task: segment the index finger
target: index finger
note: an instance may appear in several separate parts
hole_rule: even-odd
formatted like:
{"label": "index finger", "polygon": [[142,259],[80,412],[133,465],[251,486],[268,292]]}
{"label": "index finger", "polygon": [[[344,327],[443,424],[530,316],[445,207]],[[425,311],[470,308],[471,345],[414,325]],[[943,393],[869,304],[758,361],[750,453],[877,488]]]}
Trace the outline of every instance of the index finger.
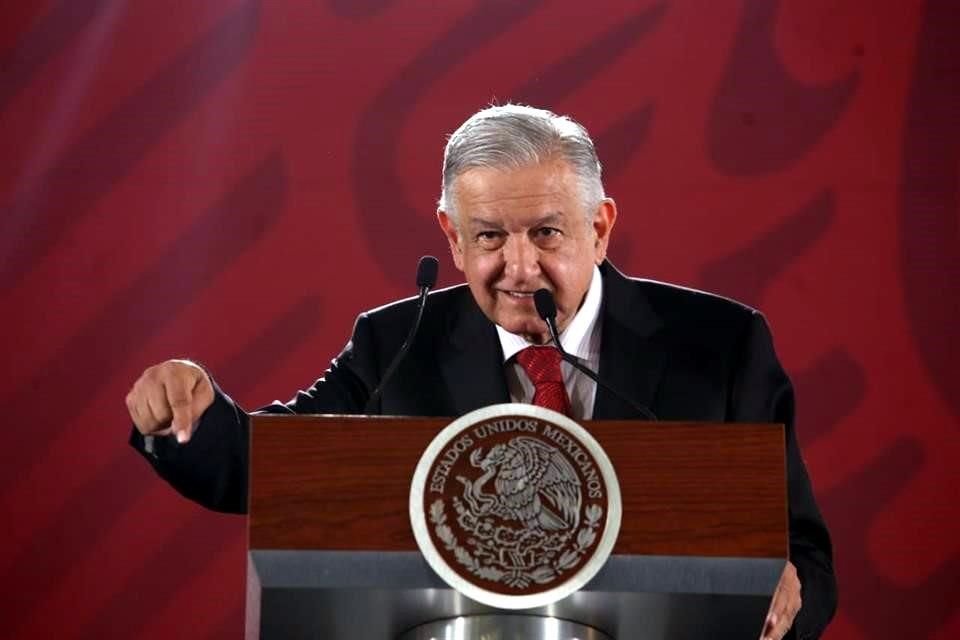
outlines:
{"label": "index finger", "polygon": [[192,398],[195,381],[183,376],[174,376],[164,381],[163,385],[172,414],[171,428],[177,436],[178,441],[182,441],[180,434],[184,434],[188,439],[190,429],[195,419],[192,413]]}

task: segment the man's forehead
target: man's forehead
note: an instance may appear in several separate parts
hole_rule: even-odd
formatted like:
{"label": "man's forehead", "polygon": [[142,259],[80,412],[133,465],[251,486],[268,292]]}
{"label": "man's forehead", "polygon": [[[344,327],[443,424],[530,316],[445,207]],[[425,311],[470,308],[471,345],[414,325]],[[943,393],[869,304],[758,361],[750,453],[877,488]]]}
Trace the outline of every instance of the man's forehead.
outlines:
{"label": "man's forehead", "polygon": [[510,210],[541,209],[544,214],[547,210],[560,211],[566,208],[565,203],[577,195],[579,185],[575,176],[564,163],[551,163],[525,166],[517,168],[497,168],[479,167],[468,170],[459,176],[453,185],[459,207],[463,209],[476,209],[489,212],[499,209]]}

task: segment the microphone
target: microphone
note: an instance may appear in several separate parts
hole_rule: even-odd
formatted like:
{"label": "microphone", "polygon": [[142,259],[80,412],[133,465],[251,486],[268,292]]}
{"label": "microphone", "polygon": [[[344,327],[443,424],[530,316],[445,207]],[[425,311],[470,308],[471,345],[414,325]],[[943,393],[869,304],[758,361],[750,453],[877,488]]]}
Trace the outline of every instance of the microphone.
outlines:
{"label": "microphone", "polygon": [[419,298],[417,302],[417,312],[413,323],[403,344],[389,365],[376,388],[369,397],[364,407],[364,414],[368,414],[376,404],[386,384],[392,376],[413,342],[421,321],[429,291],[436,285],[439,264],[437,258],[430,256],[422,256],[418,263],[416,278],[416,285],[419,291]]}
{"label": "microphone", "polygon": [[549,290],[542,288],[534,292],[534,303],[538,314],[546,323],[555,346],[561,355],[562,359],[596,383],[597,385],[632,407],[636,412],[648,420],[657,421],[657,417],[650,409],[643,405],[635,402],[624,394],[608,385],[600,379],[598,375],[587,367],[580,363],[578,359],[565,351],[560,341],[556,323],[557,309],[553,295]]}
{"label": "microphone", "polygon": [[424,294],[424,289],[429,290],[435,286],[438,274],[438,268],[439,264],[437,258],[430,256],[422,256],[418,262],[416,278],[416,285],[421,296]]}

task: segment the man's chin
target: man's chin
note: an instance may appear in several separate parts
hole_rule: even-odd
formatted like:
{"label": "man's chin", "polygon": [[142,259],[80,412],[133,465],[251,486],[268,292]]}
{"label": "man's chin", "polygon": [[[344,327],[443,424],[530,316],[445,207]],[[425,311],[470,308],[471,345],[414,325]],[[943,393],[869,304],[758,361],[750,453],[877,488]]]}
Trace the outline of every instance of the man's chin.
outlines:
{"label": "man's chin", "polygon": [[523,336],[528,341],[539,344],[549,341],[549,332],[545,322],[538,317],[534,318],[511,318],[500,318],[497,322],[502,328],[511,333]]}

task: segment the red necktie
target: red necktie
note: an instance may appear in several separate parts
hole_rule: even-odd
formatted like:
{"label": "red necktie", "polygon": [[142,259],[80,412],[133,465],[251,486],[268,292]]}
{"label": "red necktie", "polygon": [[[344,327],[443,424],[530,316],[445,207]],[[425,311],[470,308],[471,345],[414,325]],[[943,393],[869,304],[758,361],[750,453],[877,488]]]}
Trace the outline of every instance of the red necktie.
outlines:
{"label": "red necktie", "polygon": [[551,409],[570,417],[571,413],[570,402],[564,384],[560,364],[562,358],[557,348],[531,346],[520,351],[516,356],[517,360],[535,387],[532,404]]}

